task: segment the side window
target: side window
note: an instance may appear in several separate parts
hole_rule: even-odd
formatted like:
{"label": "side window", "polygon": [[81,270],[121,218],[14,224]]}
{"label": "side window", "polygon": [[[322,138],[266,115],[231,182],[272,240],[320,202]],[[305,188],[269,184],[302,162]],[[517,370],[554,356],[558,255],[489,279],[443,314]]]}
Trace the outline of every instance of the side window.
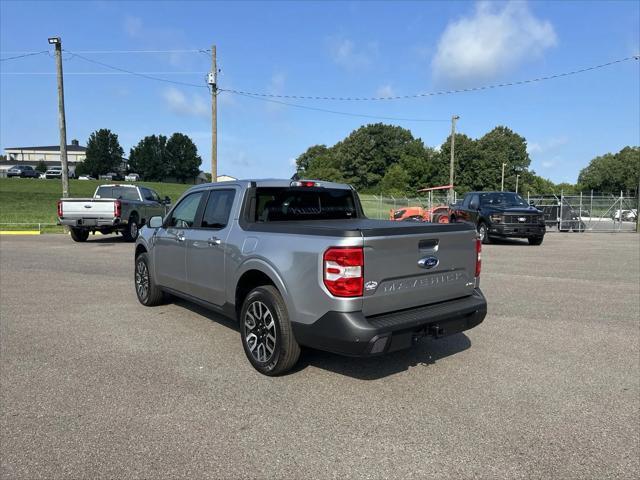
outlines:
{"label": "side window", "polygon": [[189,195],[180,201],[180,203],[176,206],[166,224],[167,227],[186,228],[192,228],[195,222],[197,215],[199,206],[203,197],[206,192],[196,192]]}
{"label": "side window", "polygon": [[156,193],[146,188],[140,188],[141,193],[144,199],[144,200],[151,201],[159,202],[159,199]]}
{"label": "side window", "polygon": [[160,198],[156,191],[150,190],[149,190],[151,198],[151,200],[156,202],[160,203]]}
{"label": "side window", "polygon": [[462,205],[462,208],[466,208],[465,209],[469,207],[469,204],[473,195],[469,194],[464,197]]}
{"label": "side window", "polygon": [[235,194],[235,190],[212,190],[209,196],[201,224],[202,228],[220,229],[225,227],[228,222]]}

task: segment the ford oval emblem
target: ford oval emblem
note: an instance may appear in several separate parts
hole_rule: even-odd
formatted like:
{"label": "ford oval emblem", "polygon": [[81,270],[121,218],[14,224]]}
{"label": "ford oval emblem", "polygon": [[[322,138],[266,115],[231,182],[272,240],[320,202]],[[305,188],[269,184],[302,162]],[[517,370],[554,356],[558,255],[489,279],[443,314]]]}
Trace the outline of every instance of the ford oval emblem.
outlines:
{"label": "ford oval emblem", "polygon": [[424,258],[423,258],[418,261],[418,266],[425,269],[430,269],[435,267],[439,264],[439,260],[437,257],[433,256],[429,256]]}

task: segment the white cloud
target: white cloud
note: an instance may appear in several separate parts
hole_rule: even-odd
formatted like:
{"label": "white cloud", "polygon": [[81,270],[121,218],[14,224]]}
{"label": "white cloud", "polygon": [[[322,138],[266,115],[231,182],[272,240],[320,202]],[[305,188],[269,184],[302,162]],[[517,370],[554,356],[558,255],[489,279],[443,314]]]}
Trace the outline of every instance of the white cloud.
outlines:
{"label": "white cloud", "polygon": [[288,162],[290,167],[295,167],[297,166],[297,162],[296,158],[292,158],[294,157],[290,158],[289,158]]}
{"label": "white cloud", "polygon": [[124,20],[124,29],[127,34],[131,37],[137,37],[141,35],[143,26],[142,25],[142,21],[140,18],[129,15],[127,15]]}
{"label": "white cloud", "polygon": [[536,18],[530,11],[526,2],[493,3],[478,2],[473,14],[448,24],[438,43],[437,51],[432,64],[434,76],[438,79],[448,80],[460,84],[481,80],[487,80],[507,71],[531,57],[540,55],[547,49],[556,45],[557,39],[554,29],[550,22]]}
{"label": "white cloud", "polygon": [[376,96],[379,97],[392,97],[396,96],[396,93],[392,87],[393,86],[386,84],[388,85],[383,85],[378,88],[376,92]]}
{"label": "white cloud", "polygon": [[530,155],[535,154],[539,154],[544,153],[555,150],[565,145],[569,142],[569,138],[566,136],[557,136],[542,142],[529,142],[527,145],[527,151]]}
{"label": "white cloud", "polygon": [[198,95],[192,95],[191,97],[187,97],[183,92],[174,87],[169,87],[163,91],[162,95],[170,111],[180,115],[191,116],[207,116],[209,113],[209,106],[204,98]]}
{"label": "white cloud", "polygon": [[332,37],[328,39],[329,49],[329,53],[332,60],[340,66],[348,70],[355,70],[365,68],[370,66],[374,58],[377,54],[378,46],[376,42],[370,42],[364,45],[358,45],[349,38],[341,37]]}
{"label": "white cloud", "polygon": [[541,164],[542,167],[545,168],[550,168],[554,166],[555,164],[555,162],[553,161],[543,161]]}

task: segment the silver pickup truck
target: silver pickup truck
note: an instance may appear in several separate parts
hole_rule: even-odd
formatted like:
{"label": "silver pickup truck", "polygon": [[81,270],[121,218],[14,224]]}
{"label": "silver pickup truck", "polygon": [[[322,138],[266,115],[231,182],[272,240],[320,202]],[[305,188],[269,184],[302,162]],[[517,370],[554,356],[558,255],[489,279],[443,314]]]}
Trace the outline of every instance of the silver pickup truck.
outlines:
{"label": "silver pickup truck", "polygon": [[142,230],[135,247],[134,281],[137,298],[145,306],[159,305],[170,294],[195,302],[238,321],[241,339],[247,358],[258,371],[267,375],[276,375],[291,369],[298,360],[301,345],[350,356],[378,355],[409,347],[419,338],[425,336],[437,338],[467,330],[482,322],[486,314],[486,301],[479,288],[481,243],[473,226],[465,223],[451,224],[410,223],[368,219],[364,215],[358,195],[350,186],[322,181],[248,180],[196,186],[187,191],[165,217],[152,217]]}
{"label": "silver pickup truck", "polygon": [[87,240],[90,232],[98,231],[104,234],[121,232],[125,240],[133,242],[137,239],[140,227],[146,223],[149,218],[158,215],[164,215],[170,200],[167,196],[163,201],[154,190],[141,186],[112,184],[114,185],[102,185],[97,188],[92,198],[63,198],[58,201],[57,212],[59,223],[70,227],[72,239],[77,242],[83,242]]}

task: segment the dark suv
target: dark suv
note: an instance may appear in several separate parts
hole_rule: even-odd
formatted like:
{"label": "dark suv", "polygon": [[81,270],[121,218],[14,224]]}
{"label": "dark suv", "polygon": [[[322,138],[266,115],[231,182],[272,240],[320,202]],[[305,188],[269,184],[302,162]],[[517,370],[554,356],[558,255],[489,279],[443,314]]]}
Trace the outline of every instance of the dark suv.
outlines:
{"label": "dark suv", "polygon": [[500,237],[527,238],[531,245],[541,245],[546,231],[543,212],[528,204],[519,194],[512,192],[499,192],[473,192],[467,193],[461,203],[451,206],[451,222],[464,221],[473,223],[476,227],[484,244],[491,242],[492,237]]}

